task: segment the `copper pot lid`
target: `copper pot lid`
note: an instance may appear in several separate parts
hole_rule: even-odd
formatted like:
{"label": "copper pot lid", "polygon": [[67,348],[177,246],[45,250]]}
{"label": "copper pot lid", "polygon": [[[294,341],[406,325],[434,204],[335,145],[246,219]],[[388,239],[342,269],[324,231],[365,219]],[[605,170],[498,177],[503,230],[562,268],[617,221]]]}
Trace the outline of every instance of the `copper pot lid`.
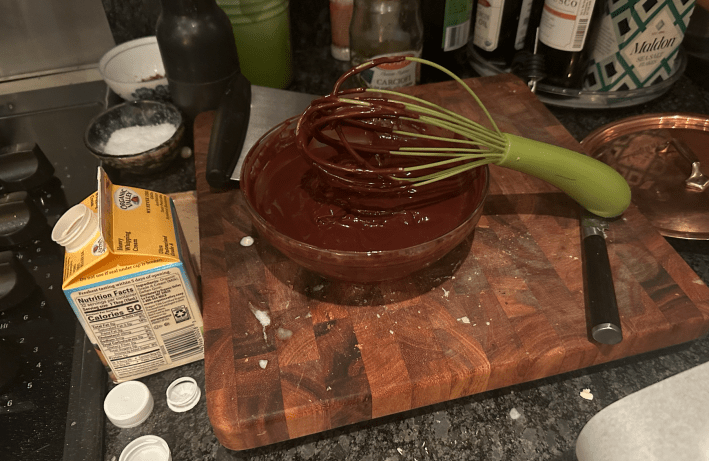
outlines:
{"label": "copper pot lid", "polygon": [[630,117],[594,130],[581,143],[587,154],[611,166],[624,176],[632,189],[632,201],[662,235],[676,238],[709,240],[709,119],[706,115],[682,113],[660,113]]}

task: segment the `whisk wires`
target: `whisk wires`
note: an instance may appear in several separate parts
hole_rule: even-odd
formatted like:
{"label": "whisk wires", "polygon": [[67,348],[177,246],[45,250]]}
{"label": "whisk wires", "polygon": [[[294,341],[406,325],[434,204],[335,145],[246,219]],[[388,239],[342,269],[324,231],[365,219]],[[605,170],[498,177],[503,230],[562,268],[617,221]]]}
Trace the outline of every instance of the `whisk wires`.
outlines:
{"label": "whisk wires", "polygon": [[[350,70],[336,84],[331,94],[315,101],[302,117],[308,121],[307,135],[301,138],[300,146],[314,164],[334,179],[354,186],[362,178],[362,184],[370,185],[380,177],[385,188],[393,184],[420,186],[445,179],[486,164],[493,163],[505,157],[508,144],[507,140],[474,91],[460,78],[440,65],[423,59],[411,57],[397,58],[432,66],[447,74],[463,87],[482,110],[491,128],[424,99],[396,91],[383,89],[340,89],[341,83],[348,77],[375,65],[374,60],[364,63]],[[345,152],[350,156],[351,161],[334,161],[320,156],[310,146],[310,138]],[[390,136],[393,141],[389,144],[373,145],[356,136],[348,136],[343,127],[358,128],[370,133],[376,133],[384,139]],[[418,157],[430,159],[414,165],[408,161],[393,167],[386,160],[387,156]]]}

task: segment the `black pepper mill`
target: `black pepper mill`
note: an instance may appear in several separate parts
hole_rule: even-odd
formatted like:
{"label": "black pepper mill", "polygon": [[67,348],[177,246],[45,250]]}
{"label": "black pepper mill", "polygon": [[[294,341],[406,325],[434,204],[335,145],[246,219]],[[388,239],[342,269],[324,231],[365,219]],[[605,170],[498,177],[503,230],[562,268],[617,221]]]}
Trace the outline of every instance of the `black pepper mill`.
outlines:
{"label": "black pepper mill", "polygon": [[201,112],[217,108],[232,78],[241,72],[236,45],[230,20],[224,11],[216,4],[215,0],[160,0],[162,10],[156,25],[156,35],[164,66],[173,103],[192,119]]}

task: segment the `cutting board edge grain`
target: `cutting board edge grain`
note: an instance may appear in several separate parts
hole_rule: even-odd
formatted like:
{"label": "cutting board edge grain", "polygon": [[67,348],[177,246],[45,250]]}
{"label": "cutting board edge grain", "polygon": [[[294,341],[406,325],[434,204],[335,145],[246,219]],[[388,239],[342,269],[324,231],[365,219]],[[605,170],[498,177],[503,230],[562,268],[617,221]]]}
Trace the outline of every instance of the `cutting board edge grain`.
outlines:
{"label": "cutting board edge grain", "polygon": [[[439,278],[420,295],[395,297],[407,284],[394,282],[376,287],[332,283],[300,269],[266,244],[248,248],[238,246],[239,239],[254,232],[241,207],[243,197],[238,190],[212,192],[203,178],[213,112],[201,114],[195,122],[195,142],[206,346],[205,359],[206,392],[210,421],[220,443],[231,450],[246,450],[491,390],[547,377],[690,341],[709,331],[709,289],[632,204],[622,218],[612,222],[607,237],[625,336],[618,346],[606,346],[590,341],[585,321],[577,206],[552,186],[510,170],[492,167],[491,193],[467,254],[453,272],[441,267],[430,269]],[[503,75],[465,80],[487,106],[502,130],[581,151],[581,147],[518,77]],[[407,91],[471,117],[482,117],[453,81],[415,87]],[[269,313],[271,324],[264,328],[253,314],[255,309]]]}

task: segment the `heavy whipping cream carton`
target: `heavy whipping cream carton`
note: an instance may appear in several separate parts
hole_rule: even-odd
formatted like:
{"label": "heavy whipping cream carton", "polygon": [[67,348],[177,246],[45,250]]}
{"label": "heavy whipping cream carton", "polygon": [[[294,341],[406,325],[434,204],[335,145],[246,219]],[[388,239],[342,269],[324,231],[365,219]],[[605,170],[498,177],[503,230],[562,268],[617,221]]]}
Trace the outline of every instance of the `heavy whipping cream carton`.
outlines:
{"label": "heavy whipping cream carton", "polygon": [[66,297],[114,382],[131,380],[202,359],[204,355],[203,325],[197,294],[198,281],[172,200],[164,194],[146,190],[112,184],[103,170],[99,168],[97,192],[66,212],[53,228],[52,238],[66,248],[62,286]]}

